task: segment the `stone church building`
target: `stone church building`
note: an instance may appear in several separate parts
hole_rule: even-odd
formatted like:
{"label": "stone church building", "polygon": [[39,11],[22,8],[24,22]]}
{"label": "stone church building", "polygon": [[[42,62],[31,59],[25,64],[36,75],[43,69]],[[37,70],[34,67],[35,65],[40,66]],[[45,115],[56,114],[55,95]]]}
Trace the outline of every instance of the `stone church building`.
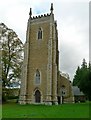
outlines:
{"label": "stone church building", "polygon": [[[56,104],[60,103],[61,98],[62,94],[60,91],[62,87],[65,87],[66,85],[63,86],[61,80],[59,69],[59,60],[58,41],[58,36],[57,23],[54,18],[53,9],[53,4],[51,4],[50,13],[48,14],[41,15],[32,17],[32,9],[30,8],[29,18],[28,21],[27,26],[26,39],[24,51],[24,61],[22,71],[22,77],[20,94],[19,101],[20,104],[26,104],[26,103],[30,104],[34,104],[38,103],[43,104],[47,104],[51,105],[52,104]],[[68,91],[70,87],[71,90],[71,88],[71,84],[69,84],[69,80],[67,78],[66,83],[64,82],[62,82],[68,86],[66,91]],[[66,96],[68,95],[68,97],[72,97],[71,91],[70,89],[70,91]]]}

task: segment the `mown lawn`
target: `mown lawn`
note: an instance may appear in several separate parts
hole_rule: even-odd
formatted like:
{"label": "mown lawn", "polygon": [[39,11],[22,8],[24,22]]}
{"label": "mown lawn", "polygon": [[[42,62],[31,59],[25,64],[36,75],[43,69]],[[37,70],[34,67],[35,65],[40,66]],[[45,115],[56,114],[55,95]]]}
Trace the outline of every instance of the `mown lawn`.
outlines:
{"label": "mown lawn", "polygon": [[0,103],[0,120],[2,117],[2,105]]}
{"label": "mown lawn", "polygon": [[82,103],[68,104],[64,104],[56,106],[55,105],[51,106],[41,105],[21,105],[14,103],[6,103],[8,104],[3,104],[2,107],[2,117],[5,118],[88,118],[89,116],[89,103]]}

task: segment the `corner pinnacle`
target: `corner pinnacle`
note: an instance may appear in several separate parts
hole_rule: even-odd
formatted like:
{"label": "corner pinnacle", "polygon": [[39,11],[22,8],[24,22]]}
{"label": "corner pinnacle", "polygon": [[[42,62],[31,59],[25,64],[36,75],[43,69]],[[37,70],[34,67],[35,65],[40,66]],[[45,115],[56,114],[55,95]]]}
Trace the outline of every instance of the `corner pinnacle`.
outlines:
{"label": "corner pinnacle", "polygon": [[30,12],[29,13],[31,19],[32,13],[32,8],[30,8]]}
{"label": "corner pinnacle", "polygon": [[51,8],[50,9],[52,15],[53,13],[53,3],[51,3]]}

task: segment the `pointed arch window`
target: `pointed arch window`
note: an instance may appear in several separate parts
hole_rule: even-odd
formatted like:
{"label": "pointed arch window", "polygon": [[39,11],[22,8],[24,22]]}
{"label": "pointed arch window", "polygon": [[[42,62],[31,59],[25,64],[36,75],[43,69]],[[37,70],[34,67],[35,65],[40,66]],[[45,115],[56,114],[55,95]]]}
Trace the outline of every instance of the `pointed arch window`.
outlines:
{"label": "pointed arch window", "polygon": [[38,39],[42,39],[43,35],[42,29],[40,28],[39,27],[38,34]]}
{"label": "pointed arch window", "polygon": [[61,92],[62,96],[65,96],[66,92],[66,88],[65,90],[66,86],[64,85],[60,86],[62,87],[62,91]]}
{"label": "pointed arch window", "polygon": [[36,84],[40,84],[40,73],[38,69],[36,71],[35,82]]}

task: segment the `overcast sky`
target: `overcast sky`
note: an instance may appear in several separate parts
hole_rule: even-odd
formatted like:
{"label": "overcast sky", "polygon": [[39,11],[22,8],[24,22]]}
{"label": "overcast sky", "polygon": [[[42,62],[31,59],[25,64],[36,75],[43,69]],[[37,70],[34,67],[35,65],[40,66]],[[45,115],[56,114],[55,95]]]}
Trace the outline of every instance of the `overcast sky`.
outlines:
{"label": "overcast sky", "polygon": [[46,13],[50,13],[50,4],[53,3],[54,5],[54,10],[55,20],[57,20],[58,36],[59,45],[60,59],[59,58],[60,66],[60,71],[67,73],[71,76],[70,77],[71,81],[73,77],[77,68],[77,66],[81,65],[83,57],[84,58],[85,58],[88,63],[89,57],[89,1],[87,0],[45,0],[45,3],[44,0],[0,0],[0,22],[2,22],[6,24],[7,26],[8,27],[12,29],[17,33],[19,37],[22,41],[24,43],[26,39],[26,35],[27,23],[29,16],[29,10],[31,6],[33,15],[43,14]]}

